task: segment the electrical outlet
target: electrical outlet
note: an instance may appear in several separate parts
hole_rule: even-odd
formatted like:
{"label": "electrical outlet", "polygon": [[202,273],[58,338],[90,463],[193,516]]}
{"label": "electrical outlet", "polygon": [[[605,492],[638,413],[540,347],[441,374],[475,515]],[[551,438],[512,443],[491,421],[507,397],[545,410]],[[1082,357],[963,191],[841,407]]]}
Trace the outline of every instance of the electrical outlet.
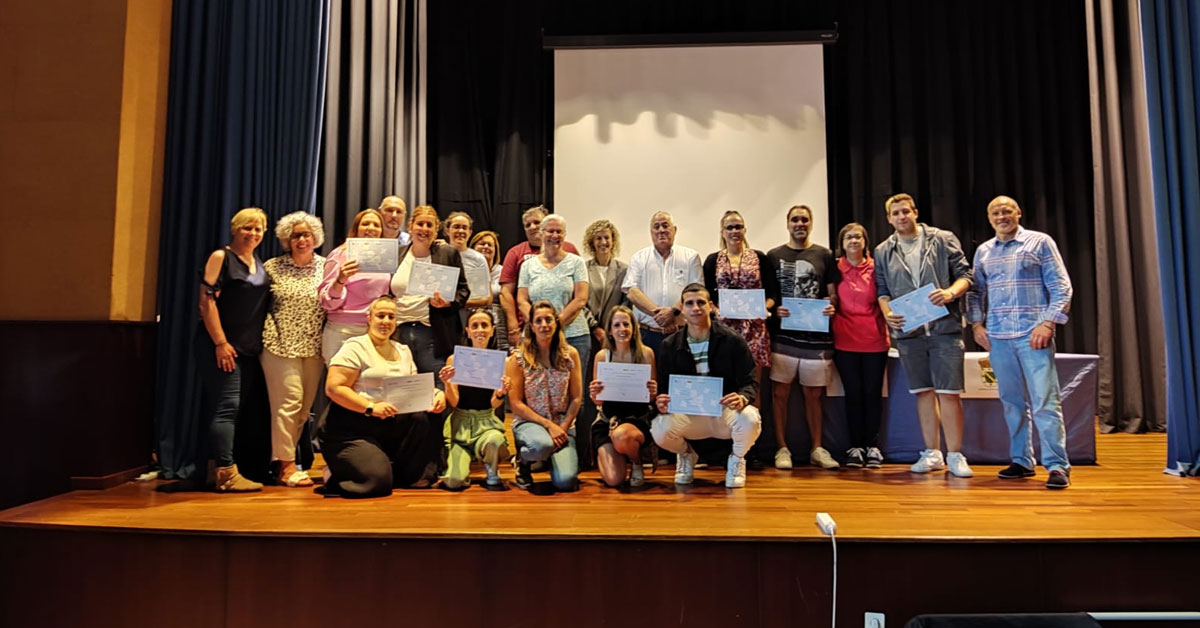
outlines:
{"label": "electrical outlet", "polygon": [[864,612],[864,628],[885,628],[885,613],[868,612]]}
{"label": "electrical outlet", "polygon": [[825,534],[831,536],[835,533],[837,527],[836,524],[832,518],[828,513],[820,512],[816,514],[816,524],[821,531]]}

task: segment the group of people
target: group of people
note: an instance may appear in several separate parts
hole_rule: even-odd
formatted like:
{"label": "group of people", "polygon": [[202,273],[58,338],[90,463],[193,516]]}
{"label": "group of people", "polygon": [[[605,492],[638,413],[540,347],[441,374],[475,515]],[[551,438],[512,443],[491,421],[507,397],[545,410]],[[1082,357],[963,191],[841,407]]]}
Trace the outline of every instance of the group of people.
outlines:
{"label": "group of people", "polygon": [[[962,451],[963,317],[980,345],[989,351],[1010,433],[1012,462],[998,477],[1012,480],[1035,475],[1030,416],[1039,433],[1050,489],[1070,484],[1053,344],[1056,326],[1066,322],[1072,286],[1052,238],[1020,226],[1021,210],[1014,199],[998,196],[986,209],[996,237],[981,245],[970,265],[955,234],[919,222],[914,198],[901,193],[886,200],[885,211],[894,233],[872,250],[866,227],[852,222],[837,233],[837,253],[811,240],[815,222],[811,208],[797,204],[786,213],[787,242],[764,253],[749,247],[747,223],[736,210],[721,215],[719,249],[702,260],[695,250],[675,243],[675,219],[663,211],[650,217],[650,245],[619,261],[620,235],[610,220],[596,220],[584,230],[585,260],[567,239],[567,219],[538,205],[521,216],[526,239],[503,254],[496,232],[474,232],[471,216],[455,211],[442,220],[433,206],[416,206],[410,214],[395,195],[355,215],[348,237],[397,239],[400,262],[393,273],[361,271],[343,243],[322,258],[323,225],[303,211],[281,217],[274,231],[285,253],[264,263],[254,253],[268,225],[262,209],[245,208],[232,217],[232,241],[209,256],[201,285],[201,369],[212,412],[208,433],[217,491],[252,491],[262,486],[240,474],[233,458],[234,420],[247,393],[242,376],[253,361],[261,363],[270,399],[275,481],[288,486],[310,486],[313,479],[296,465],[296,445],[318,393],[328,398],[328,410],[316,433],[326,462],[325,493],[347,496],[386,495],[394,488],[438,485],[454,491],[469,486],[472,461],[483,462],[485,488],[504,488],[500,467],[512,457],[517,487],[528,488],[537,469],[548,468],[555,490],[575,490],[581,458],[595,461],[606,486],[644,484],[643,462],[658,460],[656,448],[676,454],[675,483],[690,484],[699,458],[692,443],[709,437],[731,441],[724,483],[732,488],[745,486],[747,458],[761,431],[760,398],[765,374],[770,380],[778,469],[794,464],[786,437],[792,381],[800,384],[813,466],[879,468],[885,460],[878,443],[887,352],[894,343],[916,400],[925,449],[911,471],[974,475]],[[455,345],[506,351],[504,374],[495,390],[456,384]],[[671,375],[721,378],[720,416],[672,411]],[[836,367],[844,388],[850,447],[836,457],[822,445],[823,395]],[[402,413],[386,399],[389,377],[435,373],[436,389],[425,411]],[[602,364],[649,365],[643,401],[606,400]],[[414,265],[430,263],[460,269],[454,293],[428,296],[408,290]],[[930,304],[946,308],[944,317],[909,327],[890,301],[926,289]],[[788,299],[822,300],[829,331],[799,331],[789,324]],[[722,290],[762,289],[764,317],[722,316]],[[513,414],[513,453],[504,434],[505,404]],[[576,450],[577,423],[582,419],[591,447]]]}

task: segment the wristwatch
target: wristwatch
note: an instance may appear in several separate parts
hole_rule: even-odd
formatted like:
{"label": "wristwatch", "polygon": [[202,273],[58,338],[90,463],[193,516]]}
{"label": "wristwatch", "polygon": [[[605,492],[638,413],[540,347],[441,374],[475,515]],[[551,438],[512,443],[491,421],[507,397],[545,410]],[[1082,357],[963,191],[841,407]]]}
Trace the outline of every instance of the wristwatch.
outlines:
{"label": "wristwatch", "polygon": [[369,403],[367,407],[363,413],[367,416],[373,416],[373,403]]}

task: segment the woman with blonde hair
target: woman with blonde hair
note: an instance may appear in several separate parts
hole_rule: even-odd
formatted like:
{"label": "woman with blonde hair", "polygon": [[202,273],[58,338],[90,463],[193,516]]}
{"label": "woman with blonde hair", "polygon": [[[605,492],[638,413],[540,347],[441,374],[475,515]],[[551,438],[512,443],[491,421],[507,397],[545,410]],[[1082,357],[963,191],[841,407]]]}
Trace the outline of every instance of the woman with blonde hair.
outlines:
{"label": "woman with blonde hair", "polygon": [[199,370],[204,386],[206,408],[211,414],[207,423],[210,454],[216,465],[216,491],[221,492],[261,491],[262,485],[241,475],[234,460],[233,450],[236,418],[243,403],[253,393],[252,386],[242,386],[248,368],[254,368],[263,345],[263,328],[270,299],[270,279],[255,251],[267,227],[267,216],[261,208],[249,207],[236,212],[231,221],[231,240],[228,245],[211,253],[206,263],[200,288],[199,309],[204,331],[197,334]]}
{"label": "woman with blonde hair", "polygon": [[[396,298],[398,309],[396,338],[412,350],[419,372],[439,372],[461,336],[462,325],[458,312],[467,302],[469,291],[459,252],[454,246],[436,242],[440,221],[436,210],[430,205],[419,205],[412,210],[409,225],[411,245],[400,247],[399,265],[391,280],[391,292]],[[415,264],[429,263],[456,268],[459,272],[454,294],[436,294],[432,297],[409,293],[409,279]]]}
{"label": "woman with blonde hair", "polygon": [[566,342],[555,306],[547,300],[539,300],[531,306],[521,342],[507,362],[506,373],[511,382],[510,404],[514,416],[513,433],[518,453],[517,487],[525,489],[532,487],[531,463],[550,460],[552,484],[559,491],[577,490],[578,460],[575,448],[575,421],[582,404],[582,371],[578,351]]}

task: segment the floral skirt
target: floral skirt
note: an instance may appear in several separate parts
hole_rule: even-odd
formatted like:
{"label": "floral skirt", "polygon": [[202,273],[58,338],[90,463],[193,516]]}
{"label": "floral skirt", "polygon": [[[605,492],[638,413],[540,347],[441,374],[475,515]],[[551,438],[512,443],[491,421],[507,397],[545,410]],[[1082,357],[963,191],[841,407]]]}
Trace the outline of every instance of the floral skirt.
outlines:
{"label": "floral skirt", "polygon": [[756,364],[761,367],[767,367],[771,366],[770,355],[770,339],[766,327],[766,321],[759,319],[750,320],[744,319],[729,319],[721,318],[721,322],[745,340],[748,346]]}

